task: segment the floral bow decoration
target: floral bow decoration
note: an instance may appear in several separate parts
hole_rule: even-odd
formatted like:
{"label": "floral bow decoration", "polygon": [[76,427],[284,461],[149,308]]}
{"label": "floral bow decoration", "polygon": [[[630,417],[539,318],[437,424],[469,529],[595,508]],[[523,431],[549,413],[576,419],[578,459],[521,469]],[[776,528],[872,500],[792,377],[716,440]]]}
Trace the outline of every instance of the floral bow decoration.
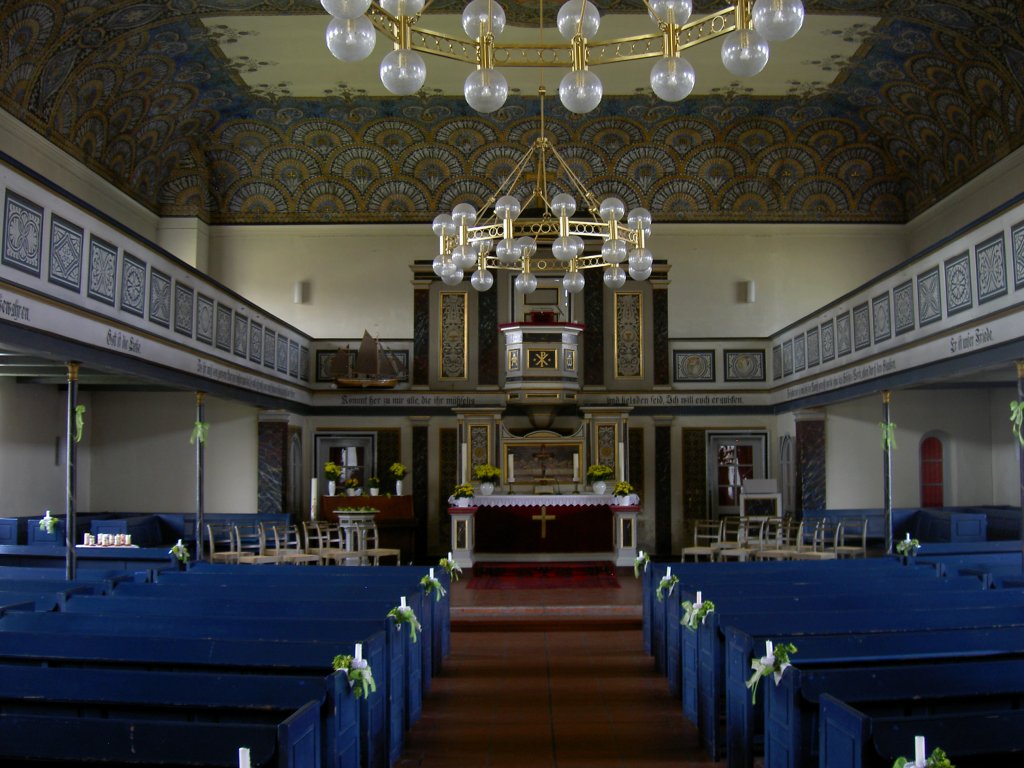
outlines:
{"label": "floral bow decoration", "polygon": [[210,426],[209,422],[198,420],[194,422],[194,425],[189,439],[190,444],[195,444],[197,440],[201,443],[205,445]]}
{"label": "floral bow decoration", "polygon": [[48,534],[53,534],[57,527],[58,521],[56,517],[51,516],[50,510],[46,510],[44,517],[40,518],[39,523],[39,529]]}
{"label": "floral bow decoration", "polygon": [[83,433],[84,423],[84,414],[87,408],[83,405],[77,405],[74,410],[75,436],[75,442],[77,443],[81,441]]}
{"label": "floral bow decoration", "polygon": [[[931,754],[924,763],[925,768],[956,768],[950,760],[942,748],[935,748]],[[904,768],[907,766],[914,766],[918,764],[904,757],[900,757],[893,763],[893,768]]]}
{"label": "floral bow decoration", "polygon": [[881,447],[885,450],[891,450],[897,448],[895,437],[895,430],[897,425],[893,422],[879,422],[879,426],[881,430]]}
{"label": "floral bow decoration", "polygon": [[753,673],[746,683],[746,687],[752,690],[752,703],[756,704],[756,692],[761,677],[771,674],[777,686],[785,670],[791,666],[789,659],[791,654],[795,653],[798,649],[791,643],[784,643],[774,647],[771,641],[766,641],[766,654],[758,659],[754,659],[750,662]]}
{"label": "floral bow decoration", "polygon": [[445,595],[446,591],[440,581],[435,577],[433,568],[431,568],[429,573],[421,578],[420,583],[424,589],[427,596],[434,594],[436,601],[440,601]]}
{"label": "floral bow decoration", "polygon": [[442,557],[439,561],[439,566],[445,569],[452,581],[457,581],[462,573],[462,569],[455,560],[451,556],[451,552],[447,558]]}
{"label": "floral bow decoration", "polygon": [[182,539],[178,539],[177,543],[172,546],[168,553],[176,558],[180,563],[187,563],[190,559],[190,554],[187,546],[183,544]]}
{"label": "floral bow decoration", "polygon": [[405,604],[405,599],[403,596],[401,605],[394,608],[388,612],[387,617],[393,619],[397,628],[406,622],[409,626],[411,639],[413,643],[417,642],[417,632],[422,628],[412,608]]}
{"label": "floral bow decoration", "polygon": [[1022,426],[1024,426],[1024,400],[1015,400],[1010,403],[1011,416],[1010,417],[1012,433],[1016,436],[1022,447],[1024,447],[1024,433],[1022,433]]}
{"label": "floral bow decoration", "polygon": [[376,685],[371,668],[366,660],[361,658],[355,658],[351,655],[337,655],[333,660],[333,669],[345,672],[351,689],[356,698],[368,699],[370,692],[376,692]]}
{"label": "floral bow decoration", "polygon": [[696,631],[699,626],[705,623],[707,616],[715,611],[715,607],[713,602],[709,600],[701,600],[698,593],[698,600],[694,603],[687,601],[682,601],[683,614],[680,623],[691,631]]}
{"label": "floral bow decoration", "polygon": [[634,562],[634,574],[635,578],[639,578],[641,572],[646,572],[649,562],[649,555],[642,550],[640,550]]}
{"label": "floral bow decoration", "polygon": [[920,547],[920,542],[915,538],[910,538],[909,532],[905,539],[898,542],[895,548],[897,553],[905,557],[916,555],[917,551]]}
{"label": "floral bow decoration", "polygon": [[664,601],[663,591],[667,591],[667,595],[671,596],[675,586],[679,583],[679,579],[675,575],[671,574],[671,569],[669,568],[656,589],[656,597],[659,602]]}

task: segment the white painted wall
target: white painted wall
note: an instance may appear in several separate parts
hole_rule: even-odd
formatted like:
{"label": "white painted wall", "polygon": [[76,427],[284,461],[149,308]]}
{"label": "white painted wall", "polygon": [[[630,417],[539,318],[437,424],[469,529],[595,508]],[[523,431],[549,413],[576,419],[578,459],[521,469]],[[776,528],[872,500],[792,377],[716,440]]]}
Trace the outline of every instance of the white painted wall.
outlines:
{"label": "white painted wall", "polygon": [[[1002,389],[937,389],[893,392],[891,418],[896,424],[897,449],[893,451],[893,506],[910,507],[920,504],[919,477],[919,444],[926,432],[942,432],[946,443],[945,465],[949,478],[946,506],[1020,503],[1010,495],[1016,478],[1007,468],[1016,461],[1012,446],[999,427],[994,401],[998,401],[1007,412]],[[876,396],[831,406],[827,410],[827,507],[832,508],[882,507],[883,502],[882,487],[882,455],[879,423],[882,419],[881,397]]]}
{"label": "white painted wall", "polygon": [[[63,513],[65,505],[66,391],[56,386],[20,383],[10,378],[0,378],[0,424],[3,430],[0,445],[0,516],[40,516],[49,508],[55,516]],[[78,402],[86,407],[86,419],[82,442],[78,443],[77,508],[82,511],[88,511],[90,491],[91,397],[83,392]]]}
{"label": "white painted wall", "polygon": [[[115,392],[93,393],[92,470],[91,510],[96,511],[139,512],[193,512],[195,508],[195,447],[188,442],[195,419],[195,399],[192,393]],[[257,509],[257,461],[258,442],[256,409],[246,405],[207,397],[206,420],[211,424],[205,454],[205,510],[210,513],[255,513]]]}

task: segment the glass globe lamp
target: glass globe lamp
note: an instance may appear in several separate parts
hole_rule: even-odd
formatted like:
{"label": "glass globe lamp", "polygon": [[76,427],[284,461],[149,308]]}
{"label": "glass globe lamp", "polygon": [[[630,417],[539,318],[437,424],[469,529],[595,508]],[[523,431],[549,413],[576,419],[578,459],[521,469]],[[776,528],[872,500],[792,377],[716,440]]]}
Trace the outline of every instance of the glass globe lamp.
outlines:
{"label": "glass globe lamp", "polygon": [[688,21],[692,12],[692,0],[651,0],[649,13],[655,21],[671,22],[677,25],[683,25]]}
{"label": "glass globe lamp", "polygon": [[585,288],[585,280],[582,274],[577,271],[572,271],[565,274],[562,281],[563,288],[569,293],[576,294],[580,293]]}
{"label": "glass globe lamp", "polygon": [[613,266],[606,269],[603,276],[603,281],[608,288],[613,289],[619,288],[625,283],[626,277],[625,271],[620,266]]}
{"label": "glass globe lamp", "polygon": [[534,292],[537,287],[537,277],[531,273],[521,273],[515,278],[514,285],[515,291],[521,294],[529,294]]}
{"label": "glass globe lamp", "polygon": [[803,3],[799,0],[756,0],[751,15],[751,20],[755,29],[768,41],[778,41],[787,40],[795,36],[802,26],[805,14]]}
{"label": "glass globe lamp", "polygon": [[506,15],[502,6],[492,0],[471,0],[464,9],[462,15],[462,27],[467,37],[476,40],[488,30],[488,20],[491,34],[495,37],[499,36],[504,30],[506,22]]}
{"label": "glass globe lamp", "polygon": [[491,114],[503,106],[507,98],[509,90],[507,79],[500,71],[490,68],[482,68],[471,72],[467,77],[464,84],[464,96],[467,103],[474,110],[482,114]]}
{"label": "glass globe lamp", "polygon": [[470,282],[473,288],[480,292],[483,292],[491,288],[494,282],[494,276],[489,270],[483,269],[478,269],[472,274]]}
{"label": "glass globe lamp", "polygon": [[500,240],[496,246],[495,255],[499,262],[507,265],[515,263],[522,256],[522,246],[515,240],[509,238]]}
{"label": "glass globe lamp", "polygon": [[721,56],[724,66],[729,72],[738,77],[751,77],[761,72],[766,66],[769,56],[769,50],[767,42],[761,34],[754,30],[736,30],[726,35],[722,45]]}
{"label": "glass globe lamp", "polygon": [[626,260],[628,253],[628,244],[624,239],[614,238],[605,241],[602,245],[602,256],[605,262],[612,265],[619,264]]}
{"label": "glass globe lamp", "polygon": [[329,50],[334,57],[343,62],[353,62],[360,61],[368,57],[373,50],[376,40],[376,31],[367,16],[359,16],[354,19],[346,19],[332,18],[326,29],[326,43]]}
{"label": "glass globe lamp", "polygon": [[696,76],[694,68],[685,58],[674,56],[660,59],[652,66],[650,77],[650,84],[653,92],[661,99],[668,102],[677,102],[686,98],[694,88]]}
{"label": "glass globe lamp", "polygon": [[336,18],[341,19],[354,19],[366,13],[370,6],[372,0],[321,0],[321,4],[326,11]]}
{"label": "glass globe lamp", "polygon": [[422,57],[418,52],[412,50],[399,48],[391,51],[382,60],[380,66],[380,77],[383,84],[388,91],[394,95],[403,96],[411,95],[419,91],[425,81],[426,75],[426,66]]}
{"label": "glass globe lamp", "polygon": [[454,264],[459,268],[464,270],[469,269],[476,265],[477,261],[477,255],[475,250],[470,244],[463,244],[455,247],[452,252],[451,259]]}
{"label": "glass globe lamp", "polygon": [[504,195],[495,202],[494,209],[496,216],[500,219],[508,218],[515,221],[521,213],[521,203],[517,198],[511,195]]}
{"label": "glass globe lamp", "polygon": [[613,197],[608,197],[601,201],[599,209],[599,217],[604,221],[608,222],[621,220],[625,213],[625,206],[621,199]]}
{"label": "glass globe lamp", "polygon": [[462,280],[464,275],[463,271],[450,262],[446,262],[440,275],[442,282],[449,286],[453,286],[459,284]]}
{"label": "glass globe lamp", "polygon": [[577,114],[585,114],[596,108],[600,102],[603,95],[603,87],[598,75],[588,70],[575,70],[567,73],[562,79],[559,86],[559,94],[561,102],[566,109]]}
{"label": "glass globe lamp", "polygon": [[[557,17],[557,26],[560,33],[566,40],[572,40],[579,28],[584,39],[592,39],[596,34],[600,25],[600,14],[597,8],[591,0],[569,0],[560,7]],[[581,26],[581,12],[583,17]]]}
{"label": "glass globe lamp", "polygon": [[380,5],[386,12],[395,17],[403,16],[410,17],[415,16],[423,10],[425,4],[424,0],[380,0]]}

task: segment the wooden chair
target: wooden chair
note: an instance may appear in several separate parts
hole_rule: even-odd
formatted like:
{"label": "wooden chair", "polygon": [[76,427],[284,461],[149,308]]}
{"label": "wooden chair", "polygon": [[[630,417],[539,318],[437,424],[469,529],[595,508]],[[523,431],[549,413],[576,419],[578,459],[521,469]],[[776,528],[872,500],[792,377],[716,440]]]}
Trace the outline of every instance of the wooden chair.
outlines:
{"label": "wooden chair", "polygon": [[720,560],[736,560],[742,562],[747,561],[755,551],[763,549],[763,540],[766,518],[747,517],[740,519],[738,531],[737,546],[729,547],[720,550],[718,556]]}
{"label": "wooden chair", "polygon": [[396,548],[383,548],[378,546],[379,540],[379,535],[377,526],[375,521],[371,521],[370,523],[364,526],[361,532],[361,542],[362,548],[368,558],[372,561],[372,565],[377,566],[381,557],[394,557],[396,566],[400,564],[401,550]]}
{"label": "wooden chair", "polygon": [[207,555],[211,563],[238,563],[238,552],[235,546],[235,539],[232,525],[213,525],[209,523],[205,525],[208,545]]}
{"label": "wooden chair", "polygon": [[[336,536],[332,539],[332,524],[318,521],[307,521],[303,523],[306,544],[306,550],[319,556],[322,563],[327,563],[339,565],[344,563],[347,553],[341,544],[340,537]],[[333,524],[333,528],[337,529],[337,524]]]}
{"label": "wooden chair", "polygon": [[867,518],[860,518],[859,520],[847,521],[839,521],[838,526],[837,539],[835,550],[838,558],[844,558],[867,557]]}
{"label": "wooden chair", "polygon": [[266,554],[274,556],[277,562],[284,564],[300,564],[305,565],[322,563],[318,554],[306,551],[297,526],[289,524],[276,524],[270,527],[273,543],[272,549],[268,544]]}
{"label": "wooden chair", "polygon": [[681,559],[685,563],[688,556],[693,556],[695,562],[705,558],[710,561],[714,560],[716,552],[715,544],[721,542],[724,520],[715,521],[707,520],[697,522],[694,531],[693,546],[683,547]]}
{"label": "wooden chair", "polygon": [[796,560],[824,560],[837,558],[836,547],[839,526],[829,526],[826,520],[820,519],[815,526],[809,543],[803,540],[803,536],[797,543],[798,549],[793,554],[792,558]]}
{"label": "wooden chair", "polygon": [[729,516],[722,519],[722,529],[721,534],[717,543],[711,545],[715,552],[714,559],[721,559],[721,554],[724,550],[741,546],[741,531],[740,518],[733,516]]}
{"label": "wooden chair", "polygon": [[237,562],[245,564],[266,564],[279,562],[276,557],[267,553],[265,529],[261,523],[245,523],[232,526],[232,532],[235,539],[235,547],[237,554]]}
{"label": "wooden chair", "polygon": [[793,554],[797,549],[797,543],[803,536],[803,523],[795,521],[791,518],[786,518],[779,522],[777,518],[772,519],[776,521],[774,529],[770,533],[766,530],[763,548],[753,554],[755,560],[786,560],[791,559]]}

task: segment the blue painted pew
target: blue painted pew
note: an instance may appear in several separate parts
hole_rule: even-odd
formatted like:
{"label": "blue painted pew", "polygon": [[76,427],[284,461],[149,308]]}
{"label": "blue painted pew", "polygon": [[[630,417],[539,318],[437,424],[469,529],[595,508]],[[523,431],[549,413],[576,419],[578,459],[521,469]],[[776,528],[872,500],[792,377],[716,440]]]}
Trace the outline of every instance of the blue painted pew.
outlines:
{"label": "blue painted pew", "polygon": [[890,768],[895,758],[901,756],[913,758],[915,736],[924,735],[927,744],[941,747],[959,768],[975,766],[1016,766],[1021,764],[1024,751],[1024,710],[997,708],[951,714],[881,715],[872,717],[825,693],[821,698],[820,755],[819,767],[824,768]]}
{"label": "blue painted pew", "polygon": [[869,703],[889,708],[934,709],[937,700],[953,700],[946,703],[947,710],[961,704],[971,709],[978,698],[1005,695],[1018,701],[1024,697],[1024,648],[1013,660],[1004,658],[964,661],[955,650],[946,657],[907,655],[867,666],[852,660],[831,665],[794,666],[783,675],[778,685],[765,685],[765,768],[798,768],[818,762],[819,700],[826,693],[852,706]]}
{"label": "blue painted pew", "polygon": [[[176,733],[181,723],[197,723],[207,740],[195,746],[189,758],[199,764],[223,765],[238,749],[234,725],[277,726],[314,701],[319,717],[316,733],[312,728],[301,734],[302,741],[278,743],[275,764],[281,766],[290,755],[302,760],[286,760],[291,765],[358,768],[358,708],[342,672],[320,677],[277,676],[192,672],[165,672],[99,668],[60,668],[19,665],[0,665],[0,707],[5,715],[63,719],[71,715],[91,723],[98,719],[172,723]],[[326,745],[325,728],[335,732],[334,749],[344,721],[351,733],[344,753],[327,752],[314,756],[305,751],[312,745]],[[47,751],[47,747],[36,744],[16,757],[27,760]],[[143,754],[155,748],[135,733],[132,747]],[[218,739],[215,723],[232,726],[225,738]],[[108,745],[111,754],[123,750],[123,745],[117,742]],[[50,739],[64,739],[60,731],[54,730]],[[0,756],[13,757],[12,753],[0,747]],[[266,734],[259,734],[264,741],[272,743]]]}
{"label": "blue painted pew", "polygon": [[[250,579],[234,576],[220,580],[187,578],[190,574],[178,574],[186,578],[141,585],[127,584],[119,586],[114,596],[146,596],[163,600],[191,601],[201,599],[219,599],[226,607],[233,603],[248,605],[248,613],[263,616],[270,614],[261,607],[264,601],[292,602],[296,608],[284,608],[288,616],[299,617],[307,615],[305,602],[317,601],[333,604],[332,615],[338,618],[385,621],[386,614],[400,602],[402,587],[383,586],[377,584],[349,583],[343,584],[302,582],[297,585],[278,583],[269,575],[257,575]],[[433,638],[429,612],[424,610],[425,596],[417,583],[415,588],[409,588],[407,603],[423,621],[423,629],[416,644],[411,643],[407,627],[390,634],[391,642],[402,642],[408,683],[404,688],[405,703],[404,726],[408,727],[419,718],[422,708],[424,662],[429,666],[431,659],[430,644]],[[285,569],[290,570],[317,570],[313,569]]]}
{"label": "blue painted pew", "polygon": [[[385,768],[395,751],[394,745],[389,744],[387,675],[388,661],[385,632],[376,625],[371,635],[364,630],[350,630],[337,633],[332,645],[323,642],[239,639],[214,639],[181,635],[175,637],[114,634],[113,630],[93,634],[64,632],[52,624],[53,617],[83,618],[66,613],[34,614],[37,626],[30,626],[24,631],[16,631],[4,621],[10,614],[0,618],[0,662],[31,663],[55,667],[93,665],[126,669],[183,671],[208,670],[244,674],[322,676],[333,675],[331,660],[337,652],[350,652],[355,642],[364,643],[364,654],[376,674],[378,692],[359,702],[359,740],[363,765],[368,768]],[[332,752],[340,749],[346,736],[338,733],[338,744],[331,747]]]}
{"label": "blue painted pew", "polygon": [[[730,768],[752,765],[755,736],[763,732],[763,696],[754,704],[744,684],[750,675],[752,657],[762,655],[765,640],[776,642],[792,642],[801,650],[806,637],[855,634],[911,632],[915,630],[970,629],[1003,626],[1024,628],[1024,605],[985,607],[967,599],[957,607],[946,607],[940,610],[882,609],[872,611],[856,610],[847,611],[777,614],[755,614],[735,615],[729,620],[735,623],[727,629],[727,643],[725,663],[725,748]],[[732,633],[731,629],[740,629],[743,633]],[[716,711],[721,702],[715,702]]]}

